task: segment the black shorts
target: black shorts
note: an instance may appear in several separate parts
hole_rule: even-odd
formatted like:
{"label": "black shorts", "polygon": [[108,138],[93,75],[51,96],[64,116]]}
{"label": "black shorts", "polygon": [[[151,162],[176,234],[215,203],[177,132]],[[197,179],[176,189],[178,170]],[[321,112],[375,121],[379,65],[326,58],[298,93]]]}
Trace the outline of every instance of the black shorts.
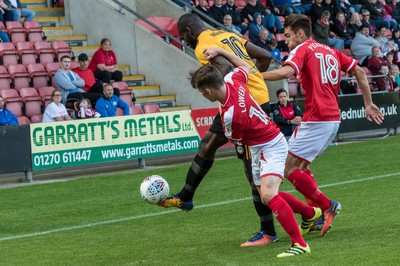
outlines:
{"label": "black shorts", "polygon": [[[220,114],[219,112],[215,117],[213,122],[210,128],[209,129],[210,132],[216,135],[225,137]],[[261,106],[262,110],[269,116],[271,111],[271,108],[269,102],[262,104]]]}

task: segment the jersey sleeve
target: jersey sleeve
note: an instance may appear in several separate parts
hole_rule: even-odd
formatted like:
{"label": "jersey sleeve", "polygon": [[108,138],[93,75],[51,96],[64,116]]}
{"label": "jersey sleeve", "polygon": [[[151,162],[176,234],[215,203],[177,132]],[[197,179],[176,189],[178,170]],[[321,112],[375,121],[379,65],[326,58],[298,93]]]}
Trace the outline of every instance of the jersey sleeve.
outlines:
{"label": "jersey sleeve", "polygon": [[231,106],[227,111],[223,113],[223,117],[225,137],[232,141],[241,141],[241,140],[243,136],[243,128],[240,123],[240,119],[239,121],[234,121],[234,117],[235,118],[237,119],[237,115],[233,114],[235,113],[235,107]]}
{"label": "jersey sleeve", "polygon": [[287,65],[291,66],[294,70],[295,71],[295,75],[298,76],[300,73],[300,71],[303,67],[305,61],[306,55],[305,56],[306,50],[304,45],[300,45],[291,51],[287,59],[283,65],[283,66]]}

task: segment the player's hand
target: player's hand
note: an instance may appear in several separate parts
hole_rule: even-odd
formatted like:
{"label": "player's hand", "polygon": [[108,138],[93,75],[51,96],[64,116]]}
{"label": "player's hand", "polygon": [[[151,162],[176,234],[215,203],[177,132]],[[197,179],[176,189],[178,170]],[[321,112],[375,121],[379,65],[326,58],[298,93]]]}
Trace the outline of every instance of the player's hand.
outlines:
{"label": "player's hand", "polygon": [[205,58],[208,60],[210,60],[221,53],[218,51],[221,50],[217,47],[210,47],[206,49],[205,49],[203,53]]}
{"label": "player's hand", "polygon": [[384,118],[384,116],[378,107],[374,104],[371,105],[366,107],[366,117],[368,121],[373,122],[374,122],[379,125],[383,122]]}

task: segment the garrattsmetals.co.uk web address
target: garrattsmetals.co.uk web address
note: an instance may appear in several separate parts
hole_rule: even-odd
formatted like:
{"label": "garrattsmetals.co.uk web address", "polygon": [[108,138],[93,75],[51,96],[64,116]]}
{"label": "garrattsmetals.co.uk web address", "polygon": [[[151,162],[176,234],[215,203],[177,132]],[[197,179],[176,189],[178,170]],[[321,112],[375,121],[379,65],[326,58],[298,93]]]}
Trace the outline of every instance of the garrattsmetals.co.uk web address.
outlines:
{"label": "garrattsmetals.co.uk web address", "polygon": [[[342,120],[351,119],[359,119],[364,118],[366,117],[365,113],[365,109],[363,106],[361,109],[357,109],[349,108],[349,110],[341,110],[341,118]],[[393,116],[398,114],[397,109],[398,106],[394,104],[390,105],[392,106],[382,107],[380,108],[381,112],[385,115],[383,116]]]}
{"label": "garrattsmetals.co.uk web address", "polygon": [[174,151],[187,150],[191,149],[198,148],[199,142],[196,140],[186,141],[182,141],[177,140],[173,141],[167,141],[161,144],[154,144],[148,143],[141,146],[122,148],[106,149],[101,151],[102,157],[103,159],[122,158],[130,159],[130,158],[144,155],[161,153]]}

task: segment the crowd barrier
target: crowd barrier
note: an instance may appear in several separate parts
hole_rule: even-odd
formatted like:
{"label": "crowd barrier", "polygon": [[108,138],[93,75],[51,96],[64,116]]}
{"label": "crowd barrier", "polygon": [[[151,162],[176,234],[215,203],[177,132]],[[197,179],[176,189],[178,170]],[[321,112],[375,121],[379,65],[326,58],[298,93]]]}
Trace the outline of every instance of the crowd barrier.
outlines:
{"label": "crowd barrier", "polygon": [[[91,164],[153,157],[180,154],[188,152],[196,152],[200,144],[200,140],[212,123],[214,116],[218,111],[217,107],[199,110],[167,112],[109,118],[67,121],[60,123],[43,123],[6,127],[0,127],[1,150],[0,155],[0,174],[18,172],[25,172],[27,181],[32,181],[32,171]],[[365,111],[361,95],[355,95],[339,96],[342,122],[338,133],[371,130],[381,128],[397,128],[400,123],[398,112],[399,108],[399,93],[373,93],[373,99],[385,115],[384,123],[379,126],[365,120]],[[301,107],[305,102],[299,101]]]}

